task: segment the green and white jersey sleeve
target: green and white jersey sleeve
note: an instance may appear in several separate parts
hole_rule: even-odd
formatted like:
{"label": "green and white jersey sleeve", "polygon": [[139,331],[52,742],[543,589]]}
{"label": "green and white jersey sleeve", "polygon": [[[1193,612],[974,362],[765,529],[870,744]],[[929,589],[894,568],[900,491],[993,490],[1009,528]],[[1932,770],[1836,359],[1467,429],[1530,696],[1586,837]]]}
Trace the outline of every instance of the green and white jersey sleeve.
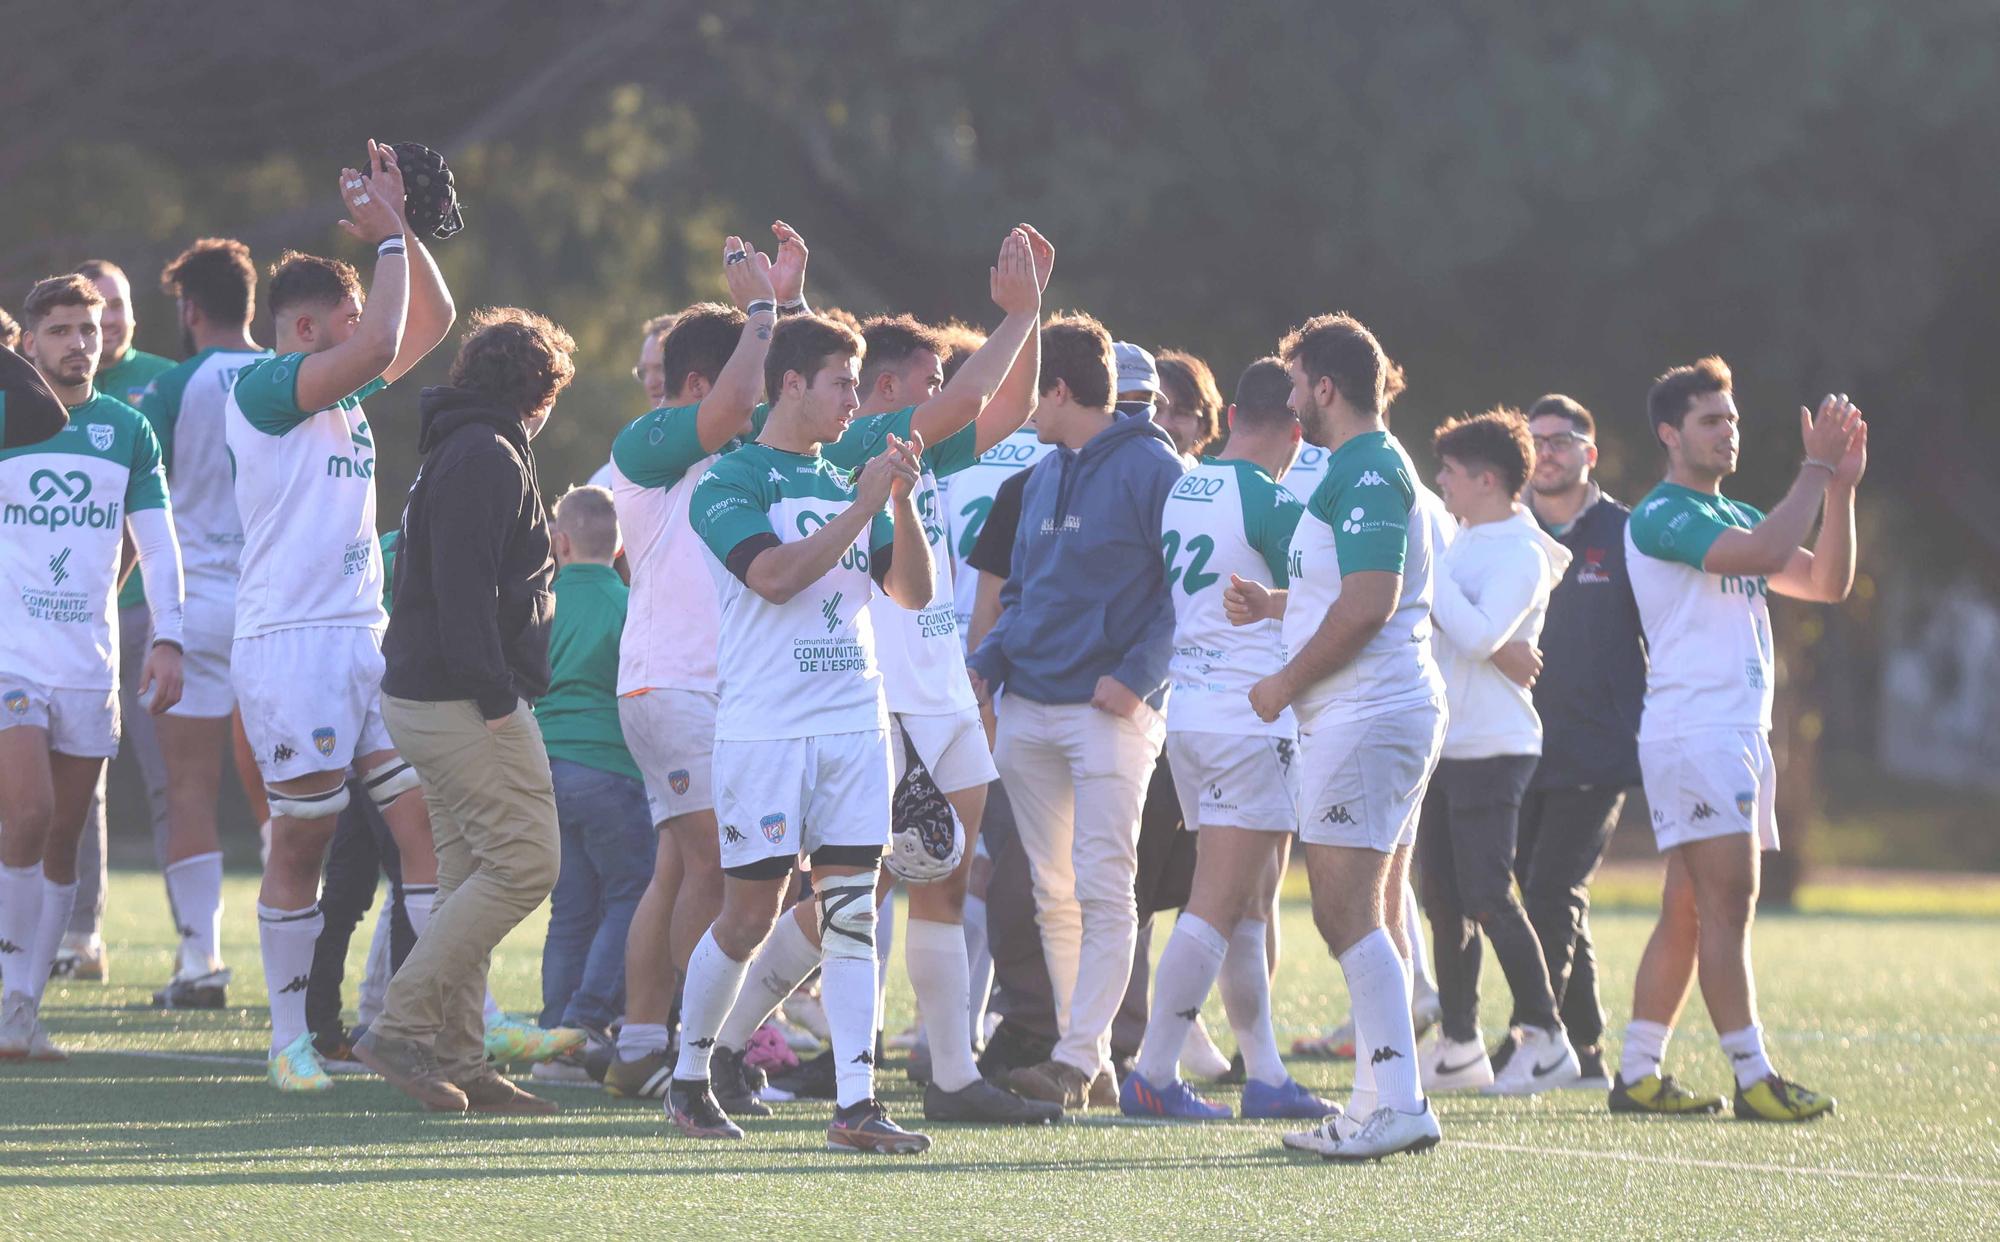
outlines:
{"label": "green and white jersey sleeve", "polygon": [[719,602],[717,740],[744,741],[791,739],[888,727],[868,603],[875,587],[869,571],[875,552],[891,544],[894,530],[887,512],[880,512],[829,572],[785,603],[775,605],[747,588],[726,566],[730,554],[748,539],[789,543],[804,540],[855,502],[847,477],[819,455],[800,455],[756,442],[728,454],[710,466],[693,487],[690,518],[708,553]]}
{"label": "green and white jersey sleeve", "polygon": [[[685,689],[715,693],[718,603],[706,553],[689,519],[690,499],[697,480],[717,458],[749,442],[735,436],[715,454],[703,452],[698,433],[698,403],[657,409],[633,421],[615,438],[608,470],[631,577],[627,616],[621,640],[618,694],[625,695],[648,689]],[[757,406],[750,419],[750,435],[760,429],[769,407]]]}
{"label": "green and white jersey sleeve", "polygon": [[1056,449],[1056,445],[1042,443],[1033,427],[1023,427],[983,453],[967,468],[941,480],[941,500],[946,517],[953,574],[955,618],[961,641],[969,631],[979,573],[967,563],[1000,487],[1014,473],[1029,468]]}
{"label": "green and white jersey sleeve", "polygon": [[380,376],[325,410],[303,411],[296,404],[297,375],[306,354],[294,353],[253,361],[239,372],[225,400],[224,431],[226,450],[234,468],[234,496],[243,531],[235,636],[241,639],[285,629],[318,626],[383,626],[382,564],[376,527],[375,451],[361,401],[387,387]]}
{"label": "green and white jersey sleeve", "polygon": [[[877,593],[869,605],[889,711],[897,714],[952,715],[977,706],[965,670],[963,642],[954,605],[953,567],[939,483],[970,468],[976,460],[976,426],[971,424],[923,451],[924,471],[914,498],[934,560],[932,602],[919,611],[906,610],[884,593]],[[855,419],[839,441],[823,450],[828,462],[854,473],[886,447],[888,435],[909,440],[916,406]]]}
{"label": "green and white jersey sleeve", "polygon": [[70,410],[70,425],[43,443],[0,452],[0,602],[0,672],[54,688],[98,690],[115,686],[118,640],[115,598],[125,520],[132,511],[169,508],[158,440],[139,412],[109,396],[99,394]]}
{"label": "green and white jersey sleeve", "polygon": [[1775,661],[1765,578],[1709,573],[1702,566],[1709,548],[1726,529],[1751,529],[1764,519],[1760,510],[1730,499],[1662,482],[1634,509],[1626,528],[1627,570],[1649,649],[1648,682],[1639,740],[1663,740],[1711,729],[1771,729]]}
{"label": "green and white jersey sleeve", "polygon": [[138,349],[128,349],[123,357],[114,364],[101,367],[94,380],[97,391],[136,408],[140,407],[144,393],[157,378],[176,365],[173,360]]}
{"label": "green and white jersey sleeve", "polygon": [[159,437],[174,501],[176,529],[180,543],[187,595],[233,607],[244,531],[236,507],[233,472],[225,436],[225,405],[236,378],[251,361],[272,357],[268,351],[208,349],[158,375],[146,391],[140,409]]}
{"label": "green and white jersey sleeve", "polygon": [[1288,710],[1276,722],[1262,722],[1250,708],[1246,693],[1257,681],[1281,668],[1286,659],[1280,622],[1272,620],[1241,627],[1230,624],[1222,603],[1232,575],[1281,589],[1289,585],[1288,556],[1293,533],[1303,513],[1302,503],[1258,466],[1245,460],[1205,460],[1176,484],[1164,505],[1161,540],[1176,621],[1167,722],[1169,730],[1283,737],[1296,736],[1296,721]]}
{"label": "green and white jersey sleeve", "polygon": [[1287,652],[1298,652],[1315,633],[1341,592],[1343,575],[1369,570],[1402,574],[1400,602],[1389,620],[1351,663],[1302,693],[1293,704],[1302,725],[1308,726],[1324,712],[1336,719],[1362,719],[1442,696],[1444,687],[1430,648],[1430,596],[1436,538],[1423,506],[1418,503],[1418,488],[1400,446],[1383,431],[1353,437],[1331,454],[1293,535],[1289,565],[1290,594],[1282,631]]}

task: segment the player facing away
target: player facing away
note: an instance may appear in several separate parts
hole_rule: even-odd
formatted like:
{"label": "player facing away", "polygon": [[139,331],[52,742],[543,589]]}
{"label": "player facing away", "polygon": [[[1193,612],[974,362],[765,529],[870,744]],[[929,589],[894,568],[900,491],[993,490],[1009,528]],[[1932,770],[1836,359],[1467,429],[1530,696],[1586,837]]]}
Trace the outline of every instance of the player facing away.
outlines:
{"label": "player facing away", "polygon": [[138,411],[95,390],[103,298],[84,276],[44,279],[31,290],[23,309],[23,349],[68,411],[68,425],[40,443],[0,451],[0,566],[12,588],[0,600],[0,1059],[65,1060],[39,1021],[39,1004],[77,893],[77,844],[102,767],[118,746],[116,596],[122,535],[131,533],[152,606],[153,638],[139,687],[155,714],[171,708],[180,696],[182,589],[178,553],[157,439]]}
{"label": "player facing away", "polygon": [[[378,252],[366,300],[352,266],[292,252],[274,266],[269,292],[278,356],[252,362],[239,373],[225,406],[226,445],[236,466],[234,495],[244,533],[230,670],[248,739],[265,783],[272,816],[271,846],[259,895],[259,936],[272,1019],[270,1079],[282,1091],[325,1091],[332,1085],[315,1052],[305,1016],[305,990],[321,921],[317,903],[322,857],[348,793],[347,773],[359,775],[396,837],[406,886],[434,887],[436,866],[418,777],[393,749],[380,714],[383,565],[376,532],[375,449],[361,403],[404,375],[445,336],[456,314],[435,263],[403,221],[404,186],[392,153],[371,141],[367,170],[343,169],[339,189],[350,214],[342,229]],[[420,936],[429,906],[408,893],[405,904]]]}
{"label": "player facing away", "polygon": [[230,974],[220,955],[223,861],[216,824],[222,760],[232,743],[236,699],[230,675],[242,526],[237,514],[232,466],[225,441],[224,406],[238,374],[253,360],[271,356],[250,338],[257,275],[247,246],[236,240],[205,238],[197,241],[164,268],[161,285],[176,296],[184,338],[195,348],[188,359],[157,375],[141,397],[140,408],[158,436],[172,493],[186,590],[183,698],[154,726],[167,778],[167,837],[163,872],[180,944],[170,980],[154,1000],[166,1008],[223,1008]]}
{"label": "player facing away", "polygon": [[1401,895],[1423,795],[1444,735],[1444,687],[1431,652],[1429,611],[1435,539],[1405,453],[1385,428],[1384,411],[1403,385],[1401,373],[1363,324],[1344,314],[1316,317],[1287,336],[1279,351],[1292,377],[1292,403],[1306,439],[1328,450],[1327,464],[1292,538],[1288,591],[1269,593],[1253,582],[1233,589],[1233,617],[1251,621],[1281,614],[1288,662],[1249,690],[1250,704],[1265,722],[1292,706],[1301,730],[1299,820],[1316,926],[1339,962],[1352,999],[1357,1081],[1350,1105],[1310,1131],[1284,1136],[1287,1146],[1349,1161],[1425,1149],[1438,1142],[1441,1130],[1417,1079],[1408,964],[1388,929],[1401,920]]}
{"label": "player facing away", "polygon": [[[627,1097],[662,1097],[672,1076],[671,1021],[676,984],[695,946],[720,909],[722,887],[711,776],[716,712],[717,589],[689,512],[690,494],[708,466],[761,431],[763,369],[782,296],[802,310],[807,250],[803,238],[779,221],[776,261],[729,237],[724,242],[723,274],[735,306],[700,303],[677,315],[660,345],[669,403],[631,422],[612,443],[610,482],[631,573],[631,593],[621,643],[617,686],[620,726],[643,781],[658,840],[653,874],[633,916],[626,938],[626,1018],[604,1080],[608,1092]],[[725,1088],[739,1077],[731,1061],[714,1075],[739,1111],[750,1104]]]}
{"label": "player facing away", "polygon": [[1267,914],[1297,820],[1296,719],[1288,709],[1269,722],[1258,717],[1244,696],[1250,687],[1285,664],[1281,625],[1275,618],[1235,627],[1227,614],[1224,597],[1233,584],[1255,582],[1269,590],[1289,587],[1289,547],[1303,507],[1280,483],[1300,449],[1301,425],[1286,401],[1291,385],[1282,364],[1273,358],[1247,372],[1221,456],[1204,460],[1175,486],[1163,509],[1163,549],[1177,618],[1165,747],[1186,826],[1199,835],[1193,887],[1155,971],[1152,1006],[1135,1068],[1122,1083],[1120,1103],[1126,1115],[1203,1119],[1228,1117],[1229,1109],[1198,1097],[1179,1075],[1179,1052],[1209,990],[1220,982],[1225,1009],[1245,1062],[1244,1117],[1319,1119],[1335,1109],[1291,1079],[1280,1058],[1271,1019]]}
{"label": "player facing away", "polygon": [[[970,964],[962,923],[972,852],[995,771],[965,666],[953,603],[953,585],[939,485],[1018,430],[1033,410],[1039,362],[1037,331],[1041,292],[1052,270],[1054,250],[1025,224],[1010,232],[990,273],[990,292],[1006,318],[946,383],[942,381],[941,338],[908,316],[864,322],[861,408],[839,440],[823,449],[828,462],[851,471],[900,442],[926,444],[915,500],[935,575],[927,606],[914,612],[885,595],[868,604],[890,722],[896,796],[892,852],[881,885],[885,893],[892,877],[908,884],[910,914],[904,945],[912,985],[929,1037],[932,1065],[923,1103],[927,1120],[1031,1125],[1060,1118],[1061,1106],[1026,1100],[980,1077],[972,1052]],[[718,1033],[718,1047],[740,1052],[749,1036],[819,963],[824,949],[809,903],[781,921],[760,951],[743,992]]]}
{"label": "player facing away", "polygon": [[[1824,604],[1846,599],[1855,571],[1854,494],[1866,467],[1867,426],[1846,396],[1826,396],[1817,412],[1800,409],[1804,458],[1789,491],[1768,515],[1721,494],[1721,481],[1737,469],[1740,447],[1731,373],[1723,360],[1711,356],[1661,375],[1647,396],[1650,423],[1667,456],[1666,478],[1637,505],[1625,531],[1628,571],[1651,656],[1638,742],[1640,766],[1658,848],[1669,857],[1660,918],[1638,967],[1632,1011],[1609,1101],[1611,1111],[1686,1115],[1720,1111],[1722,1099],[1685,1089],[1662,1070],[1667,1045],[1694,976],[1736,1075],[1733,1115],[1742,1120],[1803,1121],[1833,1111],[1834,1099],[1784,1079],[1771,1067],[1758,1017],[1749,943],[1763,849],[1777,849],[1774,760],[1769,744],[1775,675],[1768,592]],[[1820,531],[1811,551],[1802,546],[1818,518]]]}
{"label": "player facing away", "polygon": [[681,1045],[665,1108],[682,1132],[692,1137],[739,1138],[743,1132],[719,1108],[708,1083],[710,1052],[755,953],[773,929],[794,864],[802,856],[812,859],[823,990],[837,1068],[838,1106],[826,1140],[833,1149],[901,1153],[923,1151],[930,1140],[896,1126],[873,1096],[873,1044],[877,1021],[874,891],[877,867],[889,839],[891,769],[887,717],[868,602],[876,586],[913,611],[928,605],[934,576],[926,533],[912,495],[921,478],[920,446],[897,440],[865,466],[852,484],[819,451],[844,433],[855,412],[863,342],[851,329],[821,316],[790,319],[775,330],[764,372],[773,407],[757,440],[711,465],[693,490],[690,514],[712,558],[721,603],[714,783],[724,893],[721,912],[690,957],[684,987]]}

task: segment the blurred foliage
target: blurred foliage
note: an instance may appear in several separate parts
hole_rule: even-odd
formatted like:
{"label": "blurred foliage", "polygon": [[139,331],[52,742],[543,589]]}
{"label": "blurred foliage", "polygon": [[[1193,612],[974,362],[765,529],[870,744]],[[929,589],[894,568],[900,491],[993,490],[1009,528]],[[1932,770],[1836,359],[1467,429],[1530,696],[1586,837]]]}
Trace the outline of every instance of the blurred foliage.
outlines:
{"label": "blurred foliage", "polygon": [[[68,11],[14,6],[0,158],[0,297],[15,301],[32,278],[102,253],[139,276],[142,346],[172,352],[171,309],[146,279],[192,235],[234,233],[268,260],[286,245],[352,254],[333,227],[335,173],[368,136],[429,142],[457,168],[469,228],[437,251],[461,307],[522,302],[563,321],[583,347],[578,378],[541,446],[545,480],[582,480],[642,401],[629,374],[643,318],[719,292],[719,239],[785,217],[810,239],[815,302],[992,321],[983,274],[1005,226],[1032,219],[1059,247],[1050,305],[1092,310],[1121,337],[1204,354],[1229,390],[1239,369],[1310,313],[1348,308],[1373,326],[1412,381],[1394,417],[1414,446],[1445,416],[1562,389],[1599,413],[1606,486],[1634,499],[1658,474],[1642,411],[1650,376],[1712,351],[1733,362],[1745,421],[1746,473],[1731,490],[1768,505],[1795,467],[1797,406],[1830,389],[1853,393],[1875,424],[1863,519],[1869,597],[1807,633],[1786,609],[1787,673],[1816,706],[1787,731],[1865,749],[1878,623],[1873,593],[2000,566],[2000,516],[1991,501],[2000,269],[2000,23],[1989,0],[1631,0],[1560,11],[1518,0],[1442,0],[1426,5],[1280,0],[1214,6],[1115,0],[940,6],[905,0],[405,4],[366,0],[316,10],[225,1],[197,6],[134,6],[81,47]],[[375,402],[386,523],[415,468],[412,396]],[[447,347],[415,379],[440,380]]]}

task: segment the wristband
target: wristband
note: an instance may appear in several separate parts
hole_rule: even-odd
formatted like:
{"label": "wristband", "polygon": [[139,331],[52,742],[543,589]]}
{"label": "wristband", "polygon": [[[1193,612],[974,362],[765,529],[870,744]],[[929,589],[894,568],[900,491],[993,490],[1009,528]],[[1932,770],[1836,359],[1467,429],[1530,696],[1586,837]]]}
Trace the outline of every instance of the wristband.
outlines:
{"label": "wristband", "polygon": [[777,305],[772,299],[756,299],[748,303],[745,309],[746,318],[767,313],[777,317]]}
{"label": "wristband", "polygon": [[380,242],[377,249],[378,257],[385,257],[389,255],[406,255],[406,243],[403,233],[397,233],[391,235]]}
{"label": "wristband", "polygon": [[1830,475],[1838,475],[1837,466],[1828,462],[1808,456],[1803,459],[1801,468],[1810,467],[1826,470]]}
{"label": "wristband", "polygon": [[777,307],[777,313],[781,316],[806,314],[811,312],[803,296],[796,299],[779,303]]}

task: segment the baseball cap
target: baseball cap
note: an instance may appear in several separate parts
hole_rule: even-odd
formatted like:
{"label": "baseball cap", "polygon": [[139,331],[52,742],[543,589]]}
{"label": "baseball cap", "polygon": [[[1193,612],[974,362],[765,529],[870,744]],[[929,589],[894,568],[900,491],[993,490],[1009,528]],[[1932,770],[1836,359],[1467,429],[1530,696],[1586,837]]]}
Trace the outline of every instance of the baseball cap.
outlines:
{"label": "baseball cap", "polygon": [[1157,395],[1161,391],[1155,357],[1144,348],[1130,342],[1118,341],[1113,346],[1117,376],[1115,393],[1142,391]]}

